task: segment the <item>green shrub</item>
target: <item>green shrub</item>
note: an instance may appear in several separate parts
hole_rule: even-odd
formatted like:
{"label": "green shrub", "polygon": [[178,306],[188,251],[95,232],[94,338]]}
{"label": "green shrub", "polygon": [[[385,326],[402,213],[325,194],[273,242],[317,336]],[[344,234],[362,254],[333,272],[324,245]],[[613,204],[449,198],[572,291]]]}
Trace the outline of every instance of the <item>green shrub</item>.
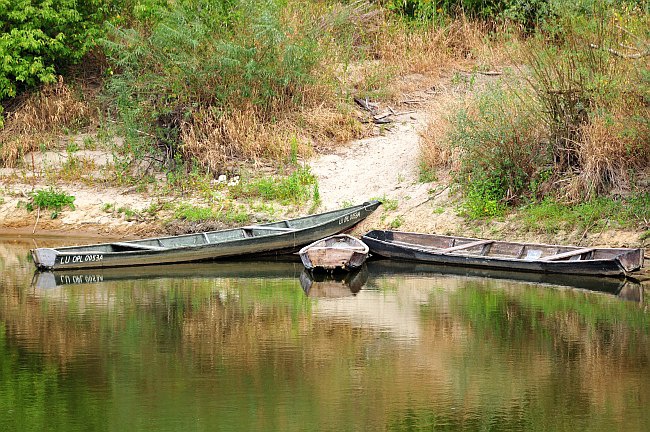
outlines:
{"label": "green shrub", "polygon": [[201,207],[188,204],[181,204],[175,209],[174,214],[174,218],[185,220],[191,222],[195,222],[211,220],[215,218],[215,215],[212,208],[206,207]]}
{"label": "green shrub", "polygon": [[[127,150],[137,150],[139,145],[146,152],[153,143],[165,150],[169,161],[180,153],[180,134],[182,125],[203,121],[195,114],[206,111],[215,115],[205,116],[217,121],[235,111],[249,111],[251,117],[258,117],[263,121],[272,121],[276,112],[301,104],[304,85],[312,80],[312,71],[320,57],[314,37],[315,29],[297,28],[297,23],[284,18],[281,0],[254,2],[243,0],[189,0],[168,3],[166,7],[140,8],[135,22],[109,26],[109,37],[103,41],[110,63],[116,72],[107,83],[108,95],[115,107],[112,113],[125,127]],[[223,133],[226,138],[230,128],[224,128]],[[147,19],[146,25],[136,20]]]}
{"label": "green shrub", "polygon": [[549,18],[554,16],[554,6],[552,0],[414,0],[387,0],[386,8],[401,16],[411,20],[428,21],[441,21],[446,16],[467,16],[492,21],[506,19],[519,23],[528,29],[532,29]]}
{"label": "green shrub", "polygon": [[48,209],[52,210],[51,217],[53,220],[57,217],[59,212],[63,210],[64,207],[68,207],[73,210],[75,209],[74,203],[75,197],[68,194],[64,191],[55,190],[55,189],[51,187],[48,189],[42,189],[34,191],[30,195],[30,200],[26,205],[26,209],[31,212],[35,209]]}
{"label": "green shrub", "polygon": [[101,27],[109,0],[5,0],[0,2],[0,69],[0,100],[15,96],[22,89],[45,83],[54,82],[56,74],[66,67],[79,61],[96,42],[101,33]]}
{"label": "green shrub", "polygon": [[457,112],[450,120],[452,126],[447,138],[450,145],[460,150],[460,168],[455,177],[455,182],[459,184],[466,198],[464,210],[469,217],[475,218],[502,214],[507,203],[517,201],[530,194],[531,183],[537,178],[548,157],[540,132],[541,126],[538,121],[536,113],[512,92],[494,87],[479,95],[474,103],[468,107]]}

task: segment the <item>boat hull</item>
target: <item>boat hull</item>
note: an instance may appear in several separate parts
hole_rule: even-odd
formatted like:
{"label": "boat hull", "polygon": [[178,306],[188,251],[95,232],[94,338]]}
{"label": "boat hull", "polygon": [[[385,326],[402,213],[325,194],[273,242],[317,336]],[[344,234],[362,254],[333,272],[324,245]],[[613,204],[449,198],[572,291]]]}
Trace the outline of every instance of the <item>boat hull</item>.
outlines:
{"label": "boat hull", "polygon": [[[510,257],[483,256],[478,254],[458,253],[446,253],[434,250],[421,244],[395,242],[395,238],[402,234],[410,235],[414,239],[420,239],[424,242],[430,239],[433,235],[374,230],[364,235],[361,239],[369,246],[371,254],[392,259],[455,266],[483,268],[510,271],[583,275],[590,275],[624,277],[629,273],[638,269],[643,265],[643,249],[600,249],[612,252],[612,258],[574,260],[566,260],[546,261],[542,259],[522,259]],[[508,242],[507,244],[521,247],[534,246],[541,248],[562,248],[561,246],[547,245],[538,245]],[[460,238],[464,241],[480,243],[477,239]],[[453,238],[444,236],[434,236],[438,238]],[[477,244],[477,248],[482,245]]]}
{"label": "boat hull", "polygon": [[[169,237],[93,245],[57,248],[39,248],[31,251],[36,267],[43,270],[119,267],[190,262],[259,255],[265,254],[294,252],[304,245],[324,237],[348,230],[371,214],[381,203],[377,201],[371,201],[357,206],[313,216],[315,223],[309,226],[310,217],[306,217],[258,226],[175,237]],[[282,223],[287,226],[296,225],[297,229],[281,228],[277,227]],[[173,246],[183,242],[194,244]],[[209,241],[225,237],[224,241]],[[123,251],[113,250],[121,247],[127,249]],[[254,235],[255,231],[263,234]],[[153,246],[157,244],[170,246]]]}

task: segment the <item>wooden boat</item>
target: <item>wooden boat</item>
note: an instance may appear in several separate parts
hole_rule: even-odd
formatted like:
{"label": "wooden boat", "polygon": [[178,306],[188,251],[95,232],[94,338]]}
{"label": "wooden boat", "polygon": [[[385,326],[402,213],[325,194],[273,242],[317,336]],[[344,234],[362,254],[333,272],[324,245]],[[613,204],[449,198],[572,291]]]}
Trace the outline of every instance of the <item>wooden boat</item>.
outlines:
{"label": "wooden boat", "polygon": [[283,221],[224,230],[177,236],[153,238],[138,240],[56,248],[38,248],[31,251],[36,266],[40,269],[63,269],[117,267],[188,262],[273,253],[292,252],[304,245],[324,237],[350,229],[369,215],[382,203],[378,201],[371,201],[352,207]]}
{"label": "wooden boat", "polygon": [[461,237],[393,231],[373,230],[362,236],[362,240],[368,245],[372,254],[394,259],[449,265],[475,267],[505,270],[544,273],[560,273],[577,275],[624,276],[643,267],[644,249],[582,247],[510,242]]}
{"label": "wooden boat", "polygon": [[358,239],[346,234],[339,234],[322,239],[303,247],[299,252],[300,257],[306,269],[311,270],[323,270],[327,271],[342,270],[348,271],[359,268],[365,261],[368,256],[368,246]]}

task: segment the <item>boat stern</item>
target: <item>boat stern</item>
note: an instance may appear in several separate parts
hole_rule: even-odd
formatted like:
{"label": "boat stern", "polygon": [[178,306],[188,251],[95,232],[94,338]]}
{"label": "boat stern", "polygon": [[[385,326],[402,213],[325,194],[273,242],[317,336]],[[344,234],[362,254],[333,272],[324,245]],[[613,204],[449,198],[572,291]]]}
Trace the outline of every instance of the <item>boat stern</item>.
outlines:
{"label": "boat stern", "polygon": [[58,254],[55,249],[47,248],[37,248],[30,251],[34,261],[35,265],[40,269],[52,269],[56,262],[56,258]]}
{"label": "boat stern", "polygon": [[637,270],[642,269],[644,262],[644,256],[645,250],[642,248],[638,248],[626,252],[618,256],[617,259],[627,274]]}

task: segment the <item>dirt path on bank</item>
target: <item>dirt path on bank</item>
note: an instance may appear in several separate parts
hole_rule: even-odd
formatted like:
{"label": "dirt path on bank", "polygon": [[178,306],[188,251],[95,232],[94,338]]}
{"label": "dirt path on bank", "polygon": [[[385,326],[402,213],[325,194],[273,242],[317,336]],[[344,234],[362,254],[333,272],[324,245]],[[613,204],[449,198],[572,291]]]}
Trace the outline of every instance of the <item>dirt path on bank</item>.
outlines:
{"label": "dirt path on bank", "polygon": [[[383,199],[386,204],[354,231],[361,232],[371,227],[390,227],[413,231],[452,232],[459,221],[458,217],[448,210],[449,197],[445,186],[436,182],[424,183],[419,180],[420,133],[430,121],[435,121],[430,107],[436,99],[428,95],[418,107],[407,114],[394,117],[393,123],[377,129],[375,136],[355,141],[330,153],[316,157],[309,162],[313,173],[317,176],[323,210],[329,210],[371,199]],[[437,208],[436,218],[431,217],[431,208]]]}

